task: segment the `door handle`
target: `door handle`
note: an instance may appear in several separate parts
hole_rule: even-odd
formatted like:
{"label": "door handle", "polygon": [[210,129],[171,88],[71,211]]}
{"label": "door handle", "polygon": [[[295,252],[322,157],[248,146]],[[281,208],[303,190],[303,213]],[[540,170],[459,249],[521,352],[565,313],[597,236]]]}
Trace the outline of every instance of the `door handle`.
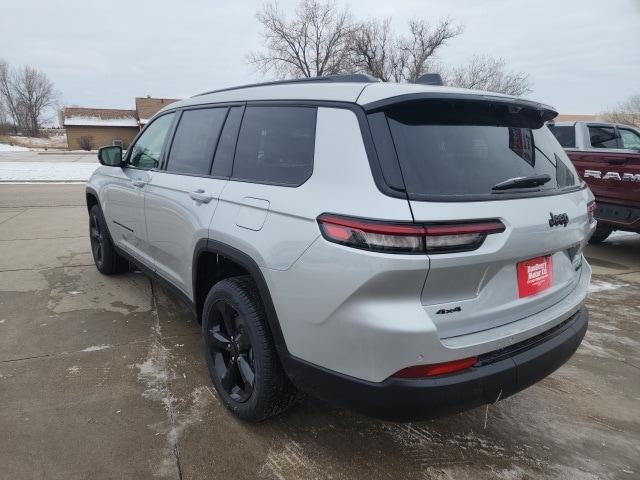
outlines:
{"label": "door handle", "polygon": [[145,186],[147,183],[147,182],[140,180],[133,180],[132,183],[133,186],[141,188]]}
{"label": "door handle", "polygon": [[198,202],[203,203],[209,203],[214,197],[215,196],[205,194],[205,191],[202,189],[197,189],[197,190],[190,192],[189,193],[190,198]]}

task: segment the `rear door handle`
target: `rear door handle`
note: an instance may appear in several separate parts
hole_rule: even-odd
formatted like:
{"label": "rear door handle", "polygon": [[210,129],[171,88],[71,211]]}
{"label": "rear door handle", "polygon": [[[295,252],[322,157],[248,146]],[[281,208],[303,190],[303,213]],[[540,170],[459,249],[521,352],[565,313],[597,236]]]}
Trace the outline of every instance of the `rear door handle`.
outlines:
{"label": "rear door handle", "polygon": [[209,203],[214,197],[215,196],[205,194],[205,191],[202,189],[197,189],[197,190],[190,192],[189,193],[190,198],[198,202],[203,203]]}
{"label": "rear door handle", "polygon": [[147,183],[147,182],[140,180],[133,180],[132,183],[133,186],[141,188],[145,186]]}

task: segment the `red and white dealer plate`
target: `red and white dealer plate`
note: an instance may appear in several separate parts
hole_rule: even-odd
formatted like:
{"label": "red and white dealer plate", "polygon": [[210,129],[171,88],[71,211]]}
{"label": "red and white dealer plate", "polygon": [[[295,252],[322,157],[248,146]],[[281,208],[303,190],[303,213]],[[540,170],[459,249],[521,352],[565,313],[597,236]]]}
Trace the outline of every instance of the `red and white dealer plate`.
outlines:
{"label": "red and white dealer plate", "polygon": [[522,298],[537,294],[551,287],[552,283],[552,279],[553,269],[551,256],[541,256],[517,263],[517,276],[519,297]]}

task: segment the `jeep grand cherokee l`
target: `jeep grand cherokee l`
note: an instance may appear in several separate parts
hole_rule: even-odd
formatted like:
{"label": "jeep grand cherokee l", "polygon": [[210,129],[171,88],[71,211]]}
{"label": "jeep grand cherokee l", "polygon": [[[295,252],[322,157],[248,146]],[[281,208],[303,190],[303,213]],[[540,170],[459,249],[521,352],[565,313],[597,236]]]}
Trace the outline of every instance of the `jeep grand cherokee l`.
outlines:
{"label": "jeep grand cherokee l", "polygon": [[245,420],[259,421],[283,411],[305,392],[380,418],[406,420],[444,415],[504,398],[545,377],[571,357],[585,334],[588,318],[584,303],[592,271],[581,253],[594,227],[592,196],[545,123],[557,114],[548,106],[516,98],[437,86],[373,82],[362,76],[271,83],[210,92],[168,106],[150,121],[123,157],[120,146],[105,147],[98,152],[101,164],[86,186],[91,245],[97,268],[106,275],[128,270],[130,262],[168,284],[188,302],[202,325],[204,353],[213,383],[226,407]]}

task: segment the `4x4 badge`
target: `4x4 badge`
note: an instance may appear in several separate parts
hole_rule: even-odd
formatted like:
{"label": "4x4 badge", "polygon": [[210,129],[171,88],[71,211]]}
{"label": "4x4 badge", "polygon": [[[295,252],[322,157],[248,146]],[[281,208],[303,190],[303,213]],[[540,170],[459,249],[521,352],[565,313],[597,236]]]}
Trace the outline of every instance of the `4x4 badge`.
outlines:
{"label": "4x4 badge", "polygon": [[555,215],[551,212],[550,213],[550,218],[548,222],[550,227],[552,227],[562,225],[565,227],[567,226],[569,222],[569,218],[567,214],[563,213]]}

